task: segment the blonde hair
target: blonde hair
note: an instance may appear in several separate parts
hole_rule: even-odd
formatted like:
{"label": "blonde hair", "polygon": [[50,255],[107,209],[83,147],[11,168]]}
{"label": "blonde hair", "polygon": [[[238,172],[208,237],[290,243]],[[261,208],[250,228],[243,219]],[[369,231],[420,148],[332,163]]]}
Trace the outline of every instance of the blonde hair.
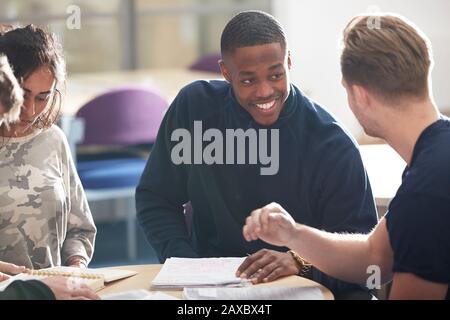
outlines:
{"label": "blonde hair", "polygon": [[381,98],[388,100],[395,103],[399,98],[409,97],[424,98],[428,93],[428,77],[433,64],[431,44],[425,35],[415,26],[404,18],[393,14],[384,14],[382,15],[363,15],[357,16],[351,20],[344,30],[343,35],[343,49],[341,57],[341,67],[344,80],[350,85],[356,84],[364,87]]}

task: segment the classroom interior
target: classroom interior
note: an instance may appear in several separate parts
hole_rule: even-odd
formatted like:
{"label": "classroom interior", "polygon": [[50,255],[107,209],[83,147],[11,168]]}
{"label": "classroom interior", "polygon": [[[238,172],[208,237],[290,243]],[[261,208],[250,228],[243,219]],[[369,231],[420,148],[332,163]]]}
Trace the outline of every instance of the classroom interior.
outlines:
{"label": "classroom interior", "polygon": [[[110,180],[95,181],[96,176],[86,176],[87,181],[83,181],[83,162],[124,152],[140,159],[146,162],[153,140],[138,144],[128,143],[121,146],[105,137],[101,141],[88,140],[110,122],[121,126],[121,112],[109,112],[102,115],[103,122],[87,129],[84,121],[78,121],[80,109],[106,94],[125,94],[129,88],[149,88],[153,95],[143,99],[152,99],[158,106],[156,118],[160,118],[182,87],[197,79],[222,79],[217,61],[220,57],[220,34],[227,21],[240,11],[252,9],[265,11],[275,16],[286,29],[292,60],[291,81],[313,99],[323,105],[343,123],[361,147],[361,153],[371,181],[379,213],[383,215],[401,181],[401,176],[405,163],[385,142],[366,136],[348,107],[339,66],[339,36],[347,21],[360,12],[396,12],[409,18],[422,28],[432,41],[435,62],[432,77],[435,102],[443,114],[450,115],[450,82],[446,79],[450,71],[450,2],[446,0],[421,1],[417,0],[235,0],[2,0],[0,4],[0,23],[25,25],[31,23],[45,27],[56,33],[63,44],[68,74],[65,89],[65,96],[59,123],[67,136],[85,188],[95,223],[98,229],[95,251],[90,267],[116,266],[158,263],[158,259],[135,221],[134,194],[136,178],[129,176],[123,185],[111,181],[116,173],[112,168]],[[159,122],[151,123],[156,136]]]}

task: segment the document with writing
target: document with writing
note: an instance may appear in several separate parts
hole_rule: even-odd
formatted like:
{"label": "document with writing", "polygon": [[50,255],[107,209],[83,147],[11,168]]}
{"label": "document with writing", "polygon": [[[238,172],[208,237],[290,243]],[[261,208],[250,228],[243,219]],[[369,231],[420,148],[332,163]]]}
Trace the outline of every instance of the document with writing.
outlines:
{"label": "document with writing", "polygon": [[324,297],[320,289],[316,287],[302,287],[252,286],[253,287],[237,288],[185,288],[183,292],[184,298],[188,300],[324,300]]}
{"label": "document with writing", "polygon": [[187,287],[205,287],[228,286],[241,286],[250,285],[249,281],[235,276],[236,271],[246,258],[168,258],[165,262],[159,273],[154,279],[151,284],[153,288],[164,289],[172,289]]}

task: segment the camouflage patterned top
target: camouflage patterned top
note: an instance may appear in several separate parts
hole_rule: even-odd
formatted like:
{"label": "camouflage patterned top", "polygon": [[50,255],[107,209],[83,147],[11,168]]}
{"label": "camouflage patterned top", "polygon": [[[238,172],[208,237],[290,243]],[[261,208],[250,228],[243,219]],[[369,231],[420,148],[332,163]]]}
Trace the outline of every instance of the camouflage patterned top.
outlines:
{"label": "camouflage patterned top", "polygon": [[86,198],[85,194],[75,168],[66,138],[60,129],[56,125],[48,129],[38,131],[31,135],[19,138],[12,138],[0,150],[0,260],[36,269],[59,265],[63,265],[71,256],[78,255],[84,257],[88,263],[93,253],[96,230]]}

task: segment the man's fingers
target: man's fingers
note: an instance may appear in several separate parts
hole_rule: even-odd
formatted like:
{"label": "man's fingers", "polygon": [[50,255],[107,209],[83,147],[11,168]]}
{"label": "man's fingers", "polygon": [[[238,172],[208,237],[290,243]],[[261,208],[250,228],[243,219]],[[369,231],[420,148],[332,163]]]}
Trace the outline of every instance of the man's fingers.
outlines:
{"label": "man's fingers", "polygon": [[254,261],[258,260],[264,253],[263,251],[259,251],[247,257],[244,261],[238,268],[236,275],[238,278],[239,276],[242,278],[247,278],[248,275],[245,273],[244,275],[243,273],[248,267],[254,263]]}
{"label": "man's fingers", "polygon": [[259,216],[261,213],[261,209],[255,209],[257,210],[253,210],[247,218],[246,223],[249,227],[250,232],[252,233],[260,229],[261,227],[259,221]]}
{"label": "man's fingers", "polygon": [[251,213],[251,219],[250,219],[252,227],[251,229],[251,233],[254,235],[260,232],[261,228],[260,223],[260,218],[261,210],[256,210]]}
{"label": "man's fingers", "polygon": [[244,225],[243,230],[243,235],[245,240],[247,241],[251,241],[250,233],[249,231],[249,227],[246,223],[246,225]]}
{"label": "man's fingers", "polygon": [[265,267],[270,263],[273,261],[273,257],[271,255],[267,254],[267,250],[260,250],[251,257],[251,259],[245,259],[248,260],[246,264],[242,266],[241,270],[240,268],[241,273],[240,277],[243,278],[247,278],[256,277],[255,273],[259,272],[259,270],[264,268]]}
{"label": "man's fingers", "polygon": [[269,219],[270,213],[266,212],[262,213],[260,216],[261,231],[264,232],[262,233],[267,232],[269,225]]}
{"label": "man's fingers", "polygon": [[257,210],[252,211],[250,215],[246,218],[246,222],[244,227],[243,228],[243,232],[244,238],[248,241],[257,240],[258,238],[258,233],[261,229],[259,220],[259,216],[261,211],[261,209],[257,209]]}
{"label": "man's fingers", "polygon": [[278,264],[273,262],[266,265],[262,268],[261,268],[255,273],[251,279],[252,283],[255,284],[263,282],[264,279],[266,278],[276,269]]}
{"label": "man's fingers", "polygon": [[279,266],[276,266],[271,272],[271,273],[266,276],[266,277],[261,280],[264,282],[269,282],[274,281],[283,276],[283,268]]}

